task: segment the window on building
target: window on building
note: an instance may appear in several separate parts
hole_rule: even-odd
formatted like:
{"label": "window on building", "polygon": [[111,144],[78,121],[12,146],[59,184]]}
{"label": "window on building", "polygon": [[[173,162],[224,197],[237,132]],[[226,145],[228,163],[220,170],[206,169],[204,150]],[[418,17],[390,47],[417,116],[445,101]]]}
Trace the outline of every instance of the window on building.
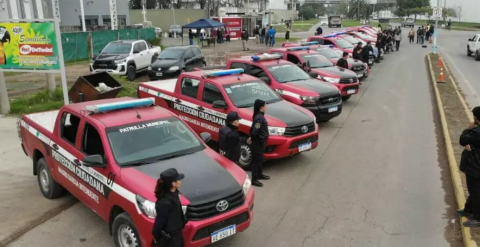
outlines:
{"label": "window on building", "polygon": [[88,26],[98,26],[98,19],[85,19],[85,25]]}
{"label": "window on building", "polygon": [[110,26],[111,24],[111,18],[103,18],[103,25],[106,26]]}

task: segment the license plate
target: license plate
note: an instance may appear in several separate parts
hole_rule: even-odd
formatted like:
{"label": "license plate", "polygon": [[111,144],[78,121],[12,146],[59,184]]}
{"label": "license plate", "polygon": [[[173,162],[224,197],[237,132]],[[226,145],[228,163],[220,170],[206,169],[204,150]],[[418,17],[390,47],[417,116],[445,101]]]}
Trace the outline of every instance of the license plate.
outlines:
{"label": "license plate", "polygon": [[364,76],[363,73],[361,74],[357,74],[357,78],[362,78]]}
{"label": "license plate", "polygon": [[235,234],[236,232],[236,225],[232,225],[227,227],[216,231],[211,234],[211,243],[213,243],[230,236]]}
{"label": "license plate", "polygon": [[347,89],[347,94],[353,94],[357,91],[354,89],[349,89],[348,91]]}
{"label": "license plate", "polygon": [[298,146],[299,153],[300,152],[301,152],[309,150],[312,148],[312,144],[309,142],[310,143],[305,143]]}
{"label": "license plate", "polygon": [[373,64],[373,60],[370,60],[368,61],[369,65]]}
{"label": "license plate", "polygon": [[162,73],[157,72],[156,75],[157,76],[162,76],[164,74]]}
{"label": "license plate", "polygon": [[330,107],[328,110],[329,113],[338,111],[338,107],[336,106],[334,107]]}

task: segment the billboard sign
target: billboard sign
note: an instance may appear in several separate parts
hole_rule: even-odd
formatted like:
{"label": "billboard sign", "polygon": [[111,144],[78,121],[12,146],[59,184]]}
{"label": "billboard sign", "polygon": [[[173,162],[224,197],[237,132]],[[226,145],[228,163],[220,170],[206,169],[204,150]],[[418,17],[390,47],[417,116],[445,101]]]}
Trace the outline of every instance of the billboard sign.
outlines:
{"label": "billboard sign", "polygon": [[55,29],[54,23],[45,22],[41,23],[0,23],[0,69],[9,70],[7,69],[42,70],[59,70],[60,67],[59,62]]}

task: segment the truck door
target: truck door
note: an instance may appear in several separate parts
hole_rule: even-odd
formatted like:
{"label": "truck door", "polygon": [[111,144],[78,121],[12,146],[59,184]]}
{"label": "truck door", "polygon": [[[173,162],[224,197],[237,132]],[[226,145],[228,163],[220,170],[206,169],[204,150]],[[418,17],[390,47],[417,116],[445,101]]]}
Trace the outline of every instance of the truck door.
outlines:
{"label": "truck door", "polygon": [[262,80],[272,88],[276,91],[279,89],[280,89],[278,83],[275,83],[273,78],[263,69],[257,66],[253,65],[251,65],[247,73]]}
{"label": "truck door", "polygon": [[199,79],[184,76],[181,81],[180,90],[180,94],[177,94],[173,101],[173,111],[189,125],[196,133],[200,133],[205,130],[201,127],[203,120],[198,117],[200,117],[199,110],[200,106],[200,102],[198,99],[199,90],[201,81]]}
{"label": "truck door", "polygon": [[142,41],[137,44],[139,44],[140,52],[141,56],[143,56],[142,60],[143,62],[142,68],[144,68],[150,66],[152,60],[153,52],[148,49],[148,48],[145,41]]}
{"label": "truck door", "polygon": [[203,107],[202,112],[204,113],[201,113],[204,119],[209,119],[205,121],[206,125],[204,129],[212,133],[212,137],[215,141],[219,141],[219,130],[225,123],[228,112],[228,107],[221,109],[213,107],[213,103],[217,101],[221,101],[225,102],[225,106],[227,106],[226,102],[225,97],[222,92],[217,86],[213,84],[205,81],[203,85],[201,106]]}
{"label": "truck door", "polygon": [[144,57],[141,51],[139,42],[138,42],[134,44],[132,50],[132,56],[136,66],[137,70],[145,67],[145,62]]}
{"label": "truck door", "polygon": [[468,44],[471,52],[475,52],[476,51],[475,47],[476,49],[476,44],[478,40],[478,38],[480,35],[476,34],[478,35],[474,35],[474,37],[470,39],[469,40]]}
{"label": "truck door", "polygon": [[192,71],[195,66],[195,62],[196,63],[194,54],[191,48],[189,48],[185,51],[184,56],[185,69],[188,71]]}

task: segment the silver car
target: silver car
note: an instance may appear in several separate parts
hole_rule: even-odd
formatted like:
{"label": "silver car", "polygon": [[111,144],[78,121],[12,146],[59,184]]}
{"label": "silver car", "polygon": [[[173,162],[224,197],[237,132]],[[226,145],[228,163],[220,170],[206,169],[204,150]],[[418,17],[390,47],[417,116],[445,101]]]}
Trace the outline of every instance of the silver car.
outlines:
{"label": "silver car", "polygon": [[402,21],[401,26],[404,27],[413,27],[415,26],[415,22],[413,18],[406,18]]}

